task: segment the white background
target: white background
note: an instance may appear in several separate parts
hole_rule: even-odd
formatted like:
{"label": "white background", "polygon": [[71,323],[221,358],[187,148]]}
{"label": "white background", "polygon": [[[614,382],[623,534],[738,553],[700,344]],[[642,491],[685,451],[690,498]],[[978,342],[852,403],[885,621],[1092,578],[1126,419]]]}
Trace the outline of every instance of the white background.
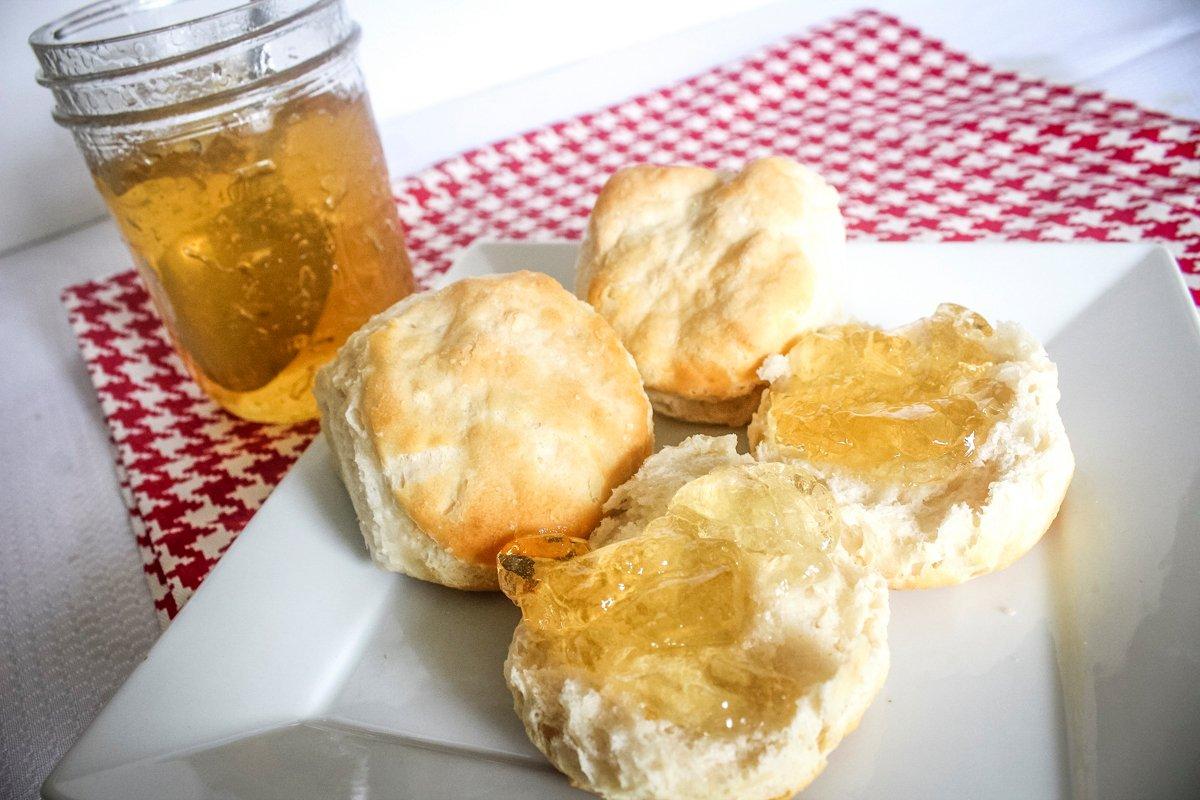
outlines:
{"label": "white background", "polygon": [[[32,798],[41,779],[152,644],[159,630],[113,474],[106,429],[57,297],[64,285],[126,269],[128,257],[100,205],[69,136],[50,121],[51,95],[33,82],[35,61],[24,40],[35,25],[75,5],[75,0],[0,0],[0,252],[0,337],[0,797]],[[864,4],[858,1],[764,3],[758,0],[614,0],[608,2],[445,0],[440,2],[347,0],[365,30],[361,56],[393,174],[406,174],[459,150],[638,93],[711,66]],[[881,0],[875,4],[984,61],[1064,82],[1079,83],[1180,115],[1200,118],[1200,3],[1195,0],[979,0],[969,3],[922,0]]]}

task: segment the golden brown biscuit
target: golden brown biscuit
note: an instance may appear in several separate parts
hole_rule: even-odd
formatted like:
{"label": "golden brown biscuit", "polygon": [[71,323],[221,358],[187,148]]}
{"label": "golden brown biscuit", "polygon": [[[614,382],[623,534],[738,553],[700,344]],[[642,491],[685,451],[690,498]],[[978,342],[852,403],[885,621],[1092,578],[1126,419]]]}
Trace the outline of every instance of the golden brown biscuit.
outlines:
{"label": "golden brown biscuit", "polygon": [[591,215],[577,267],[576,292],[611,323],[637,363],[656,410],[686,420],[737,425],[748,422],[764,384],[755,373],[765,357],[786,350],[799,332],[839,318],[844,231],[835,190],[813,171],[782,157],[754,161],[735,174],[692,167],[635,166],[615,173],[602,190]]}
{"label": "golden brown biscuit", "polygon": [[318,374],[316,391],[322,414],[322,427],[334,449],[373,559],[383,567],[457,588],[495,589],[495,554],[512,537],[546,530],[587,537],[611,491],[634,473],[653,445],[651,410],[634,363],[606,322],[545,274],[520,273],[463,280],[438,291],[412,296],[374,318],[348,340],[336,359]]}

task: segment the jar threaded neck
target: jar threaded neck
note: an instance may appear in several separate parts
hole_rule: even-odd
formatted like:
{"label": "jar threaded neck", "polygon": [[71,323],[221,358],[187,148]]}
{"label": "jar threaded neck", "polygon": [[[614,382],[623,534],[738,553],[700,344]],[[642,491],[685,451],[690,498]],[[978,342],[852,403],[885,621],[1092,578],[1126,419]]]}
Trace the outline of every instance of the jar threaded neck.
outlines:
{"label": "jar threaded neck", "polygon": [[29,41],[40,63],[39,82],[51,89],[56,99],[55,118],[67,126],[92,123],[118,117],[124,120],[217,98],[226,98],[298,72],[357,41],[358,29],[340,0],[258,0],[229,7],[229,2],[185,0],[107,0],[84,7],[37,29]]}

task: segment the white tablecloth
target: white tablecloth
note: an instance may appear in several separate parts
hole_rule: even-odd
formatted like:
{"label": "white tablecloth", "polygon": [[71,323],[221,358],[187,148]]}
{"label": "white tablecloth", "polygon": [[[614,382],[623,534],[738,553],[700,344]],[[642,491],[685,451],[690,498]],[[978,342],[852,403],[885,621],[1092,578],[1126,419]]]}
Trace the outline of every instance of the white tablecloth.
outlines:
{"label": "white tablecloth", "polygon": [[[67,284],[125,269],[128,259],[112,225],[105,221],[0,258],[0,568],[0,797],[33,798],[40,780],[153,643],[159,631],[113,475],[106,430],[57,297]],[[1181,115],[1200,117],[1200,3],[1159,0],[1143,3],[1020,0],[966,4],[899,0],[877,4],[984,60],[1061,81],[1081,83]],[[381,123],[393,173],[404,174],[467,147],[624,97],[720,62],[859,3],[775,4],[740,17],[604,56]]]}

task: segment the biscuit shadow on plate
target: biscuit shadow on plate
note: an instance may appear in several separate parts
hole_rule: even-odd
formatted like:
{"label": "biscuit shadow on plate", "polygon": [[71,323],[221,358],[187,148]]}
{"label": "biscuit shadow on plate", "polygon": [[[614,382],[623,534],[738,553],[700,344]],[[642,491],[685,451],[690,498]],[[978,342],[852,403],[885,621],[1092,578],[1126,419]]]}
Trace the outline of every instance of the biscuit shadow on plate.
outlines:
{"label": "biscuit shadow on plate", "polygon": [[357,558],[369,560],[370,556],[366,548],[351,499],[340,478],[333,454],[323,433],[313,441],[306,456],[317,458],[321,463],[317,469],[296,471],[304,480],[297,488],[306,501],[306,512],[321,529],[335,532],[337,541],[352,551]]}
{"label": "biscuit shadow on plate", "polygon": [[671,418],[656,412],[654,415],[655,451],[679,444],[692,435],[722,436],[734,433],[738,439],[737,450],[742,453],[749,452],[747,429],[743,427],[735,428],[718,425],[710,425],[687,422]]}
{"label": "biscuit shadow on plate", "polygon": [[[464,592],[405,577],[408,586],[401,601],[408,624],[405,629],[416,654],[431,674],[442,676],[460,700],[472,704],[484,714],[500,706],[507,715],[511,715],[512,699],[504,682],[502,669],[512,635],[520,616],[518,609],[500,592]],[[517,728],[521,724],[512,716]]]}
{"label": "biscuit shadow on plate", "polygon": [[519,614],[517,609],[499,592],[467,592],[450,589],[397,574],[387,607],[367,639],[355,665],[325,713],[326,717],[419,741],[447,743],[464,752],[518,761],[526,766],[549,767],[527,739],[503,677],[503,664]]}

